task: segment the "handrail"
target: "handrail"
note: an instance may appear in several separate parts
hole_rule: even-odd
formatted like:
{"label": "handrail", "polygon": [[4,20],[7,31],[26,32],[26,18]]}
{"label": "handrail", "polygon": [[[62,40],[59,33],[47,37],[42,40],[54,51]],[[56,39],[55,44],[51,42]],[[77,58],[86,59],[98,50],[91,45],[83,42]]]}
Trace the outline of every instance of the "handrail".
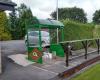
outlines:
{"label": "handrail", "polygon": [[95,40],[100,39],[100,38],[95,38],[91,39],[86,39],[78,40],[66,41],[58,42],[61,43],[69,43],[76,42],[87,41]]}

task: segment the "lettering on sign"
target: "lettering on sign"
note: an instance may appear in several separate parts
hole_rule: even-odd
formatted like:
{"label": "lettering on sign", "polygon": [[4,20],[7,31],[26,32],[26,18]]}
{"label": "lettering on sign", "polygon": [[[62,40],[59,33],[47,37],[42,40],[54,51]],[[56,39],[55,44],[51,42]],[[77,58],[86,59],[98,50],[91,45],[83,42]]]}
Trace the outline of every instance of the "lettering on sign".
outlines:
{"label": "lettering on sign", "polygon": [[38,56],[36,52],[33,52],[33,56],[39,57]]}

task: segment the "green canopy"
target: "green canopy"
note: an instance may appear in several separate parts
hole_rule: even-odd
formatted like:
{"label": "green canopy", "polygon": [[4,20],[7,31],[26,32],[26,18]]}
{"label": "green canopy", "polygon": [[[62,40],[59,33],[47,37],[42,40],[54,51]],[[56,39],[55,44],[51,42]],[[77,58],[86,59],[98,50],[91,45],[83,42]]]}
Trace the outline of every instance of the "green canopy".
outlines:
{"label": "green canopy", "polygon": [[54,29],[59,28],[63,28],[64,27],[63,23],[60,22],[60,21],[49,19],[36,19],[38,20],[33,20],[31,25],[28,25],[28,28],[32,27],[30,28],[32,28],[36,27],[34,28],[40,28],[38,27],[45,28]]}
{"label": "green canopy", "polygon": [[64,26],[60,21],[48,19],[46,20],[40,19],[38,20],[40,25],[44,25],[41,27],[54,28],[63,28]]}

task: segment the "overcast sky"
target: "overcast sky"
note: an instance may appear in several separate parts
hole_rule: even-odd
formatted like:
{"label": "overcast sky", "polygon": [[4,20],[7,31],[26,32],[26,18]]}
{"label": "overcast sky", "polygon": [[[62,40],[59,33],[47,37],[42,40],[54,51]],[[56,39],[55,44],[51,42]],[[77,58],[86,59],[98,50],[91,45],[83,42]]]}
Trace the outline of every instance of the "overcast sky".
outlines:
{"label": "overcast sky", "polygon": [[[16,3],[17,3],[18,7],[21,3],[24,3],[29,7],[31,8],[33,15],[39,17],[37,18],[42,18],[47,19],[45,18],[50,18],[50,13],[55,10],[56,10],[56,2],[57,0],[15,0],[11,0]],[[59,8],[66,7],[72,7],[77,6],[75,7],[83,8],[86,14],[87,14],[87,19],[88,17],[89,23],[92,19],[92,16],[95,11],[96,10],[100,9],[100,0],[59,0],[57,1],[59,1],[59,6],[58,4]]]}

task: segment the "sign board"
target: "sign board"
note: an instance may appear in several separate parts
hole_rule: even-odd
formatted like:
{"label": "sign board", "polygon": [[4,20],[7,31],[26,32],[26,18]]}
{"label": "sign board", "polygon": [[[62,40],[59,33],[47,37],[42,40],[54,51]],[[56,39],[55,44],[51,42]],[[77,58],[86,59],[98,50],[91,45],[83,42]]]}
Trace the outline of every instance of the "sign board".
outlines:
{"label": "sign board", "polygon": [[31,47],[29,49],[28,55],[28,59],[35,62],[40,63],[42,63],[42,52],[39,48],[35,48]]}
{"label": "sign board", "polygon": [[42,57],[42,52],[41,52],[36,48],[34,48],[31,54],[32,54],[32,59],[36,61],[41,57]]}

